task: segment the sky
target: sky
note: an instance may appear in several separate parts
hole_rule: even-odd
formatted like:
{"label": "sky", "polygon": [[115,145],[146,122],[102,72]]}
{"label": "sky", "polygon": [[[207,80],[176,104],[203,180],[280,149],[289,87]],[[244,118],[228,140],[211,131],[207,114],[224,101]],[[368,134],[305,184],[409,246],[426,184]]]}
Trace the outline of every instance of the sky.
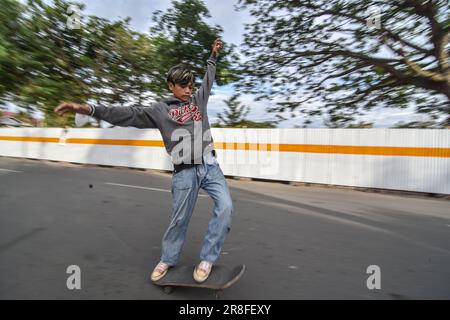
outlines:
{"label": "sky", "polygon": [[[81,15],[95,15],[112,21],[129,17],[131,18],[130,27],[135,30],[142,33],[149,33],[149,27],[153,24],[152,13],[157,10],[166,11],[171,5],[171,0],[76,0],[86,5]],[[207,21],[213,25],[219,24],[224,30],[222,38],[227,43],[235,44],[239,50],[243,41],[245,23],[251,23],[253,20],[248,11],[236,11],[235,6],[239,0],[203,0],[212,16]],[[375,127],[389,127],[401,121],[405,122],[426,120],[423,115],[417,115],[411,107],[405,110],[384,108],[372,111],[357,119],[357,121],[373,122]],[[232,85],[220,86],[214,85],[213,92],[208,104],[208,115],[211,122],[217,122],[217,113],[223,112],[226,106],[223,101],[232,96],[235,91]],[[270,106],[271,102],[254,101],[254,95],[241,95],[240,101],[251,108],[251,112],[247,115],[248,120],[259,121],[275,120],[275,114],[266,112],[266,108]],[[305,119],[298,111],[293,118],[287,113],[283,115],[289,120],[279,123],[278,128],[291,128],[302,124]],[[311,118],[312,122],[308,127],[324,127],[321,117]],[[52,0],[43,0],[49,4]],[[238,52],[241,56],[243,52]]]}

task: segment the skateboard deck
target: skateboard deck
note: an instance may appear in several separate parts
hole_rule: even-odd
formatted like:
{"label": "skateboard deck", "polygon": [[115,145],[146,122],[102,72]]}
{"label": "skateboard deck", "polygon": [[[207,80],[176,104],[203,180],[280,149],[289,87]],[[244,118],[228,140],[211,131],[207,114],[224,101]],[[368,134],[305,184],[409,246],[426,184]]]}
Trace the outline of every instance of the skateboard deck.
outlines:
{"label": "skateboard deck", "polygon": [[212,289],[215,293],[216,298],[220,297],[223,290],[231,286],[242,276],[245,271],[245,265],[238,265],[233,267],[229,267],[222,265],[214,265],[208,279],[202,283],[197,283],[193,278],[193,273],[196,266],[178,266],[170,268],[165,276],[161,279],[153,283],[158,286],[161,286],[167,294],[171,293],[175,287],[188,287]]}

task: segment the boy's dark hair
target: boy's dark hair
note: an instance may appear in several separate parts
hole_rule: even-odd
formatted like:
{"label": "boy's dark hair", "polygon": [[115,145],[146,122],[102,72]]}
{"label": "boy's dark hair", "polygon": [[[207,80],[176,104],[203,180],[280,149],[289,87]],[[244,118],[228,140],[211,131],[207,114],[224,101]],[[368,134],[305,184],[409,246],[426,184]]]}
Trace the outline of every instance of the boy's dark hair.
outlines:
{"label": "boy's dark hair", "polygon": [[178,84],[184,86],[189,84],[190,82],[194,83],[194,75],[190,68],[190,66],[186,64],[182,63],[172,67],[168,72],[167,77],[167,82],[170,82],[174,84]]}

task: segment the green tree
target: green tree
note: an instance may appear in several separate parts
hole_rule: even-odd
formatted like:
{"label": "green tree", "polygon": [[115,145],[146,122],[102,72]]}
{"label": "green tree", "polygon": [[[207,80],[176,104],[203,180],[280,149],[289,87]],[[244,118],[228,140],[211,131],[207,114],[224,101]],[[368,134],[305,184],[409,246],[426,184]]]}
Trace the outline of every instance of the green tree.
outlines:
{"label": "green tree", "polygon": [[393,126],[395,127],[394,128],[417,128],[421,129],[426,128],[431,128],[435,127],[436,124],[434,122],[430,121],[416,121],[406,122],[402,121]]}
{"label": "green tree", "polygon": [[436,120],[445,115],[444,125],[449,122],[450,106],[450,62],[449,57],[450,17],[448,0],[371,0],[361,1],[339,0],[239,0],[241,10],[249,8],[256,21],[249,26],[244,41],[244,48],[249,60],[243,68],[244,77],[241,81],[241,90],[258,94],[260,99],[279,97],[285,97],[284,101],[277,104],[271,111],[283,112],[287,110],[303,109],[310,115],[330,114],[329,121],[338,120],[342,126],[352,121],[355,116],[377,106],[400,107],[415,106],[418,112],[426,113]]}
{"label": "green tree", "polygon": [[154,79],[159,79],[159,75],[155,72],[156,66],[154,56],[154,47],[151,41],[146,35],[130,30],[129,25],[130,18],[113,23],[97,17],[91,17],[85,27],[87,43],[86,54],[83,58],[90,67],[87,74],[84,74],[85,79],[89,79],[90,98],[100,104],[111,106],[138,105],[144,106],[150,103],[150,98],[154,97],[151,92],[158,89],[154,86],[160,84]]}
{"label": "green tree", "polygon": [[[30,1],[22,5],[18,1],[8,0],[6,2],[8,16],[1,16],[0,37],[8,47],[8,60],[4,64],[0,62],[2,69],[0,81],[0,99],[8,100],[30,111],[37,107],[49,116],[49,110],[62,99],[81,100],[87,97],[87,87],[77,70],[82,67],[78,58],[80,54],[79,50],[82,38],[80,30],[71,30],[66,28],[67,14],[66,15],[67,3],[59,0],[55,0],[53,6],[45,4],[42,0]],[[51,123],[51,118],[46,117],[46,122]]]}
{"label": "green tree", "polygon": [[219,122],[212,124],[212,127],[221,128],[272,128],[277,128],[276,123],[269,121],[259,122],[248,120],[243,120],[238,122],[231,126],[224,124],[222,124]]}
{"label": "green tree", "polygon": [[29,124],[33,124],[30,116],[27,112],[23,111],[21,111],[14,117],[17,119],[25,123]]}
{"label": "green tree", "polygon": [[373,123],[369,122],[360,121],[360,122],[352,124],[350,124],[346,127],[349,128],[373,128]]}
{"label": "green tree", "polygon": [[213,127],[230,128],[276,128],[276,122],[274,121],[257,122],[245,119],[248,114],[250,110],[250,107],[245,105],[238,101],[239,94],[235,94],[228,99],[224,101],[228,109],[221,113],[217,115],[220,120],[212,125]]}
{"label": "green tree", "polygon": [[[2,11],[0,30],[0,100],[8,99],[21,106],[30,110],[35,107],[44,112],[46,126],[69,126],[73,124],[73,114],[66,117],[56,117],[53,111],[54,107],[64,100],[79,102],[93,101],[100,104],[120,106],[126,104],[146,105],[155,86],[154,78],[161,76],[155,72],[153,45],[149,37],[129,30],[129,18],[113,23],[97,17],[85,17],[81,14],[80,28],[71,29],[67,26],[69,5],[73,4],[83,10],[83,4],[61,0],[55,0],[51,5],[39,0],[22,5],[17,0],[6,0],[6,12]],[[7,49],[8,55],[2,54]]]}
{"label": "green tree", "polygon": [[223,100],[229,109],[224,111],[224,112],[217,115],[221,122],[226,125],[232,127],[238,123],[244,120],[248,114],[251,109],[247,106],[242,104],[237,100],[239,96],[240,95],[236,94],[232,96],[227,100]]}
{"label": "green tree", "polygon": [[24,53],[20,46],[22,35],[24,34],[23,19],[21,16],[24,11],[24,6],[16,0],[4,0],[2,3],[2,8],[0,11],[0,99],[5,100],[9,94],[17,92],[23,83],[22,78],[23,71],[19,68],[23,63],[23,59]]}
{"label": "green tree", "polygon": [[[0,15],[0,101],[10,101],[32,112],[36,108],[45,113],[45,126],[73,126],[73,114],[66,117],[57,117],[52,110],[62,101],[89,102],[111,106],[137,105],[144,106],[149,104],[154,98],[163,96],[167,91],[165,76],[168,69],[176,63],[189,61],[197,74],[204,74],[205,62],[211,50],[212,41],[223,31],[219,26],[211,27],[202,19],[209,16],[208,11],[201,1],[173,2],[174,7],[164,14],[160,12],[155,14],[155,19],[158,23],[152,36],[132,31],[129,26],[130,18],[114,22],[94,16],[83,15],[84,4],[63,0],[55,0],[50,3],[42,0],[29,0],[25,3],[17,0],[3,0]],[[218,83],[224,83],[231,81],[230,70],[233,46],[229,47],[221,52],[218,73]],[[67,25],[70,14],[68,7],[75,4],[80,10],[80,28],[71,28]]]}
{"label": "green tree", "polygon": [[[154,12],[153,19],[155,26],[151,28],[150,32],[154,41],[156,50],[155,58],[157,59],[157,71],[159,75],[159,84],[157,87],[157,95],[162,96],[168,94],[165,74],[171,67],[180,63],[185,63],[189,64],[196,75],[199,75],[196,80],[200,81],[205,71],[205,63],[211,52],[211,45],[215,39],[219,37],[223,30],[219,25],[211,26],[204,20],[211,17],[209,12],[202,0],[183,0],[181,1],[172,1],[172,7],[163,12],[159,10]],[[238,57],[234,52],[236,46],[232,45],[227,45],[224,41],[224,46],[218,58],[216,77],[216,81],[218,85],[226,84],[237,79],[235,65],[237,65]]]}
{"label": "green tree", "polygon": [[257,121],[246,120],[242,121],[234,127],[241,128],[256,128],[265,129],[272,128],[276,128],[277,126],[276,122],[272,121]]}

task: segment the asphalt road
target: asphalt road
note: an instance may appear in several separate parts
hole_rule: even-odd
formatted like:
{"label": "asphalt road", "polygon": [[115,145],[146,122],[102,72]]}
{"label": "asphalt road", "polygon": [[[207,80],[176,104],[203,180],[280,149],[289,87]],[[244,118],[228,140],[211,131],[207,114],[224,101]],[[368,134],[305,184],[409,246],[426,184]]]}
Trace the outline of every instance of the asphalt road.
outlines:
{"label": "asphalt road", "polygon": [[[223,299],[450,299],[450,200],[369,193],[347,190],[292,186],[284,184],[228,179],[235,209],[232,228],[218,263],[227,265],[246,264],[247,270],[240,281],[224,292]],[[171,174],[153,171],[142,171],[123,168],[109,168],[0,157],[0,299],[215,299],[210,290],[180,288],[169,295],[150,283],[149,275],[160,256],[160,241],[169,221],[171,202]],[[199,198],[191,223],[180,263],[193,265],[198,262],[201,244],[213,206],[212,200],[203,193]],[[76,264],[81,270],[81,289],[68,290],[66,283],[68,278],[67,267]],[[367,267],[377,265],[380,271],[380,289],[369,289]]]}

